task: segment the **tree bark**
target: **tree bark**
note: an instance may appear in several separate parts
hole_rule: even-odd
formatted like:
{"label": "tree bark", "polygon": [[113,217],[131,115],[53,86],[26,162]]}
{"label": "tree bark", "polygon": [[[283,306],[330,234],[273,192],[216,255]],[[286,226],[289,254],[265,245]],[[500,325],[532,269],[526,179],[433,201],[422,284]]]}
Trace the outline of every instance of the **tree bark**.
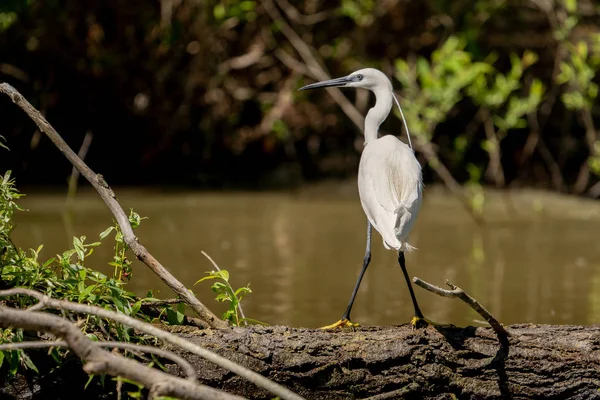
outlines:
{"label": "tree bark", "polygon": [[[396,327],[377,327],[359,328],[354,331],[327,331],[281,327],[235,328],[218,332],[194,330],[178,333],[183,337],[256,371],[309,399],[331,400],[372,398],[372,400],[405,398],[426,399],[593,399],[600,398],[600,326],[513,325],[506,328],[511,334],[508,347],[502,348],[491,328],[432,328],[413,330],[407,325]],[[250,399],[271,399],[269,393],[198,357],[183,353],[180,349],[168,348],[191,362],[198,372],[200,382]],[[173,373],[178,367],[172,366]]]}
{"label": "tree bark", "polygon": [[[505,328],[511,333],[508,348],[502,348],[492,328],[429,328],[416,331],[406,325],[390,327],[365,327],[350,331],[327,331],[276,326],[206,330],[181,326],[172,327],[171,332],[256,371],[308,399],[330,400],[347,399],[555,399],[600,399],[600,326],[511,325]],[[0,398],[20,399],[39,398],[67,399],[82,396],[101,398],[102,387],[83,389],[88,377],[70,363],[49,375],[17,379],[11,383],[1,379]],[[273,395],[232,373],[169,344],[165,349],[180,355],[192,364],[197,372],[199,382],[229,393],[253,399],[273,399]],[[174,364],[166,364],[169,372],[180,375],[184,373]]]}

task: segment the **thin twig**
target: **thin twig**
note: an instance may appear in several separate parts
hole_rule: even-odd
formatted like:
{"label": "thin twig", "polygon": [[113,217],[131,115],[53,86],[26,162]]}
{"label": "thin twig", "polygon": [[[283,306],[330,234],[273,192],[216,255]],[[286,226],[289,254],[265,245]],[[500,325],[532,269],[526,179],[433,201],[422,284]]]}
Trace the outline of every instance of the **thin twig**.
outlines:
{"label": "thin twig", "polygon": [[[181,357],[171,352],[150,346],[131,343],[113,342],[93,342],[97,345],[104,348],[116,348],[128,350],[134,352],[142,352],[156,355],[163,358],[168,359],[180,366],[189,380],[195,382],[196,380],[196,372],[190,363]],[[59,340],[57,341],[30,341],[0,344],[0,351],[4,350],[33,349],[53,347],[70,347],[66,341]]]}
{"label": "thin twig", "polygon": [[[67,204],[70,205],[72,200],[77,192],[78,180],[80,174],[78,169],[74,166],[73,166],[71,174],[68,185]],[[91,131],[87,131],[84,137],[82,144],[78,153],[78,157],[83,161],[85,159],[93,138],[93,135]]]}
{"label": "thin twig", "polygon": [[304,25],[313,25],[317,23],[321,22],[333,16],[335,11],[323,11],[308,15],[303,14],[298,11],[288,0],[275,0],[281,9],[285,12],[289,19],[296,23]]}
{"label": "thin twig", "polygon": [[37,125],[40,131],[44,132],[63,154],[93,186],[113,214],[122,232],[126,243],[140,261],[145,264],[156,274],[196,312],[206,322],[207,326],[215,328],[227,328],[227,323],[220,319],[195,297],[193,293],[188,289],[165,268],[158,261],[138,240],[134,233],[128,218],[118,201],[115,194],[101,175],[94,172],[79,158],[38,110],[33,107],[15,88],[3,82],[0,86],[0,92],[9,96],[13,102],[21,108]]}
{"label": "thin twig", "polygon": [[505,183],[504,175],[501,160],[500,145],[499,134],[495,130],[493,121],[489,111],[485,108],[480,108],[480,118],[481,118],[488,143],[489,165],[488,173],[489,171],[488,179],[493,179],[498,188],[503,187]]}
{"label": "thin twig", "polygon": [[597,182],[590,188],[588,192],[589,196],[593,198],[597,198],[600,197],[600,182]]}
{"label": "thin twig", "polygon": [[174,298],[172,299],[168,299],[152,301],[153,300],[145,301],[141,302],[141,306],[159,306],[176,304],[183,303],[183,299]]}
{"label": "thin twig", "polygon": [[424,281],[416,277],[412,280],[415,284],[427,290],[440,296],[451,298],[458,298],[466,303],[489,323],[498,337],[498,338],[502,345],[508,344],[508,338],[510,335],[504,328],[481,304],[462,289],[456,286],[447,280],[446,283],[452,290],[443,289]]}
{"label": "thin twig", "polygon": [[15,288],[1,291],[0,292],[0,297],[4,297],[18,295],[30,296],[35,298],[46,307],[71,311],[79,313],[96,315],[103,318],[107,318],[151,335],[166,342],[170,343],[214,363],[219,366],[234,373],[258,386],[263,388],[273,393],[282,399],[295,400],[302,400],[303,398],[284,387],[266,378],[259,374],[180,337],[160,329],[152,325],[135,319],[126,315],[108,310],[98,307],[61,300],[54,299],[34,290],[22,288]]}

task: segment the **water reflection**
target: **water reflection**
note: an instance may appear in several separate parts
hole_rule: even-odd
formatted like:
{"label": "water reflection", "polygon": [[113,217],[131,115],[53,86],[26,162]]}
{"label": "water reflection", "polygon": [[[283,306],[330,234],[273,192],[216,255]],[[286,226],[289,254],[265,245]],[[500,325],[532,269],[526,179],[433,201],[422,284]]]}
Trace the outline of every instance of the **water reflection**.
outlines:
{"label": "water reflection", "polygon": [[[352,184],[312,186],[295,193],[162,193],[137,190],[117,189],[122,204],[148,217],[137,232],[143,244],[189,288],[213,266],[199,251],[204,250],[223,268],[230,270],[233,284],[239,286],[249,283],[253,291],[245,303],[246,315],[269,323],[299,326],[320,326],[338,319],[344,310],[361,265],[364,251],[365,220]],[[600,322],[600,247],[597,241],[600,203],[536,192],[487,193],[486,218],[489,222],[484,229],[478,228],[451,197],[439,188],[427,188],[424,205],[410,240],[420,250],[406,256],[410,274],[441,286],[446,278],[467,290],[505,323],[527,322],[588,324]],[[78,195],[71,214],[64,214],[64,194],[29,193],[22,203],[30,212],[19,213],[13,239],[23,248],[46,244],[41,257],[48,258],[72,244],[72,235],[86,235],[91,242],[112,222],[109,212],[93,192],[84,192]],[[380,237],[374,233],[372,262],[363,282],[353,312],[353,319],[364,324],[398,324],[408,322],[412,315],[411,303],[394,253],[383,249]],[[463,325],[476,323],[480,317],[459,301],[441,298],[416,288],[424,314],[433,320]],[[151,288],[162,297],[171,297],[170,291],[140,263],[135,261],[131,289],[141,295]],[[108,264],[112,255],[110,245],[97,248],[89,265],[110,273]],[[214,303],[209,283],[201,283],[193,288],[200,299],[216,311],[223,311],[222,305]]]}

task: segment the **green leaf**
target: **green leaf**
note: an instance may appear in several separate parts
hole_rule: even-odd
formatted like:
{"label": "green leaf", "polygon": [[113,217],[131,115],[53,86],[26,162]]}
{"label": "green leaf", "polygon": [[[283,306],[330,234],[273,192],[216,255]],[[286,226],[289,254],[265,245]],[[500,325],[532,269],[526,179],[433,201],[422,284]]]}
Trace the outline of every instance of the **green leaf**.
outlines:
{"label": "green leaf", "polygon": [[100,241],[104,239],[115,229],[114,226],[111,226],[104,231],[99,234]]}
{"label": "green leaf", "polygon": [[10,374],[14,376],[17,373],[19,365],[20,359],[20,353],[16,351],[10,351],[9,364],[9,370]]}
{"label": "green leaf", "polygon": [[73,243],[74,249],[79,259],[79,260],[83,261],[85,258],[83,242],[79,238],[75,237],[73,237]]}
{"label": "green leaf", "polygon": [[88,379],[84,386],[84,390],[87,389],[87,388],[92,381],[94,379],[95,375],[89,375]]}
{"label": "green leaf", "polygon": [[577,10],[577,0],[564,0],[564,5],[566,9],[569,13],[575,13]]}
{"label": "green leaf", "polygon": [[132,310],[131,314],[133,317],[136,313],[137,314],[141,307],[142,303],[141,299],[140,301],[138,301],[132,306]]}
{"label": "green leaf", "polygon": [[240,293],[242,295],[250,293],[252,293],[251,289],[248,287],[240,287],[242,288],[238,288],[235,292],[235,295],[239,297]]}
{"label": "green leaf", "polygon": [[221,270],[216,273],[224,280],[227,281],[229,281],[229,272],[226,270]]}
{"label": "green leaf", "polygon": [[45,268],[52,264],[55,260],[56,262],[56,257],[53,257],[51,258],[42,264],[42,267]]}
{"label": "green leaf", "polygon": [[225,301],[230,301],[231,299],[231,298],[228,293],[219,293],[215,298],[216,301],[224,302]]}
{"label": "green leaf", "polygon": [[211,287],[211,289],[217,293],[219,293],[227,289],[227,287],[224,283],[220,282],[215,282]]}
{"label": "green leaf", "polygon": [[185,319],[185,315],[181,313],[178,311],[174,311],[172,308],[168,307],[167,309],[166,307],[167,313],[167,321],[172,325],[181,325]]}
{"label": "green leaf", "polygon": [[87,335],[86,333],[86,337],[88,337],[91,341],[98,342],[99,340],[100,339],[96,335],[92,333],[88,333]]}
{"label": "green leaf", "polygon": [[21,356],[25,365],[30,369],[34,371],[39,374],[39,372],[37,368],[29,356],[24,353],[22,353]]}
{"label": "green leaf", "polygon": [[205,277],[204,277],[195,282],[194,286],[195,285],[201,282],[207,280],[220,278],[219,277],[214,275],[210,275]]}

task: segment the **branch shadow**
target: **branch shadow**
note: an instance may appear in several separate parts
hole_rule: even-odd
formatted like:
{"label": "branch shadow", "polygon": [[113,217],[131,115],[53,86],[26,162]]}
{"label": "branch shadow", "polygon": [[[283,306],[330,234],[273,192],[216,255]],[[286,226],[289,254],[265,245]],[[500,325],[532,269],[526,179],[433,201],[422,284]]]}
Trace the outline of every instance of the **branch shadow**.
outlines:
{"label": "branch shadow", "polygon": [[[498,335],[498,339],[500,346],[496,353],[488,365],[483,367],[487,369],[490,368],[496,370],[498,387],[502,399],[514,399],[510,389],[508,376],[506,372],[506,360],[508,359],[510,348],[510,344],[508,336]],[[465,343],[467,339],[477,337],[476,332],[477,328],[472,326],[468,326],[464,328],[457,327],[453,325],[442,325],[438,326],[433,326],[445,339],[450,346],[455,350],[466,350]]]}

